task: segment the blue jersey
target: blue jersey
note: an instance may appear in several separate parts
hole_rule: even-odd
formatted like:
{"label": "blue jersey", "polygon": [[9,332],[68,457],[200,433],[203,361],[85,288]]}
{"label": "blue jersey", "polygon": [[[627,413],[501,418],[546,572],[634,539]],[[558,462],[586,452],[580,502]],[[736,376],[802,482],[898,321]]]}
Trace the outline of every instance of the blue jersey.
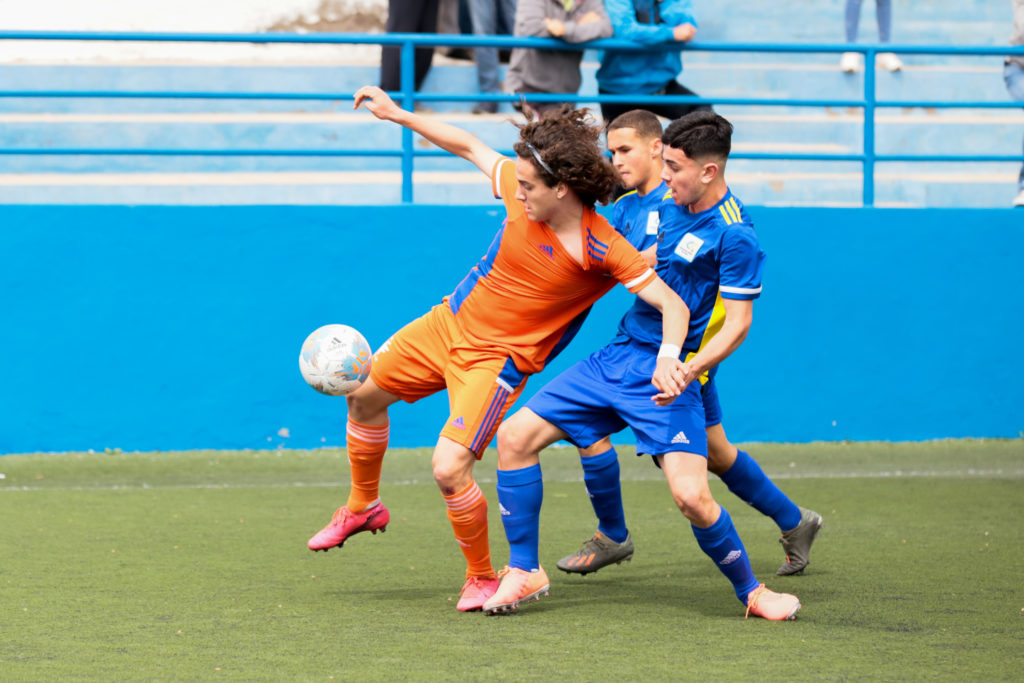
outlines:
{"label": "blue jersey", "polygon": [[[596,74],[599,87],[605,91],[620,94],[652,94],[664,89],[670,81],[675,80],[682,71],[681,47],[676,49],[627,51],[607,50],[600,54],[600,67]],[[613,28],[614,37],[643,45],[663,44],[674,40],[674,27],[687,23],[697,26],[692,0],[605,0],[604,5]]]}
{"label": "blue jersey", "polygon": [[[689,329],[682,348],[688,360],[720,330],[725,318],[723,299],[753,300],[760,295],[765,255],[761,249],[751,221],[743,206],[730,191],[713,207],[698,213],[691,213],[684,207],[677,206],[661,185],[656,191],[623,205],[621,213],[618,206],[632,194],[624,195],[616,205],[614,224],[639,250],[651,245],[651,238],[646,229],[654,199],[658,199],[657,273],[683,300],[690,311]],[[661,315],[659,311],[638,298],[621,320],[615,342],[632,341],[656,348],[661,344]],[[638,230],[638,223],[643,223],[645,230]]]}
{"label": "blue jersey", "polygon": [[655,189],[645,195],[641,195],[635,190],[623,194],[614,202],[611,222],[617,231],[621,234],[639,251],[643,251],[656,243],[662,219],[671,220],[676,208],[670,191],[663,180]]}

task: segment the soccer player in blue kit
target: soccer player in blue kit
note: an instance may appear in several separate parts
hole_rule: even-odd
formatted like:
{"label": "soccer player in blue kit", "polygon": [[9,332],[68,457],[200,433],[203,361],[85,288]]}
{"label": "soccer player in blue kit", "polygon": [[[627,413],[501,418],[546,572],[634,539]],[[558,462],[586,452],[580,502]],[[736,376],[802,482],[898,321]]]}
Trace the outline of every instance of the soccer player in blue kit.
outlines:
{"label": "soccer player in blue kit", "polygon": [[[727,511],[713,500],[708,483],[707,441],[700,379],[740,345],[752,315],[752,302],[760,293],[764,257],[746,214],[725,183],[724,170],[731,146],[732,125],[712,112],[695,112],[671,123],[662,136],[664,168],[662,173],[675,202],[689,219],[658,226],[657,272],[683,299],[692,313],[683,348],[660,342],[660,315],[636,302],[620,322],[618,335],[611,343],[556,377],[498,430],[498,492],[501,514],[511,555],[497,592],[482,607],[489,614],[506,611],[548,592],[549,581],[538,560],[539,516],[543,494],[539,452],[562,438],[584,449],[629,425],[637,436],[637,452],[651,455],[664,474],[676,504],[689,521],[699,546],[733,585],[734,592],[750,614],[772,620],[792,620],[801,606],[796,596],[769,590],[755,578],[747,554]],[[685,359],[683,372],[687,387],[678,398],[652,393],[649,370],[661,356]]]}
{"label": "soccer player in blue kit", "polygon": [[[679,210],[662,178],[662,127],[657,115],[645,110],[633,110],[616,117],[607,127],[608,149],[623,186],[628,190],[614,204],[612,223],[649,261],[652,266],[656,265],[656,245],[661,226],[669,233],[678,229],[668,223],[691,220],[691,215]],[[789,575],[802,572],[809,563],[810,548],[822,526],[821,516],[815,511],[798,507],[768,478],[755,460],[728,440],[722,422],[722,412],[715,380],[717,365],[702,379],[701,390],[708,444],[708,470],[720,477],[732,493],[776,522],[786,559],[776,574]],[[575,553],[562,558],[557,565],[563,572],[582,574],[594,572],[607,565],[630,560],[635,547],[626,525],[621,497],[618,457],[608,437],[580,451],[586,487],[599,522],[598,531]],[[746,328],[736,331],[745,335]]]}

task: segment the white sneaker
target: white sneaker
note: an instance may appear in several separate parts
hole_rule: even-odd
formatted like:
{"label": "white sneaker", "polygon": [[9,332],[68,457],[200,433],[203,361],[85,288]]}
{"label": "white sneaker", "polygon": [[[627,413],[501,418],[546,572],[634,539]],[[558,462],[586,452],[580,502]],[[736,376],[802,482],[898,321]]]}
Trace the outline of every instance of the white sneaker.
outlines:
{"label": "white sneaker", "polygon": [[856,71],[860,68],[861,58],[859,53],[853,52],[847,52],[842,54],[840,62],[840,68],[843,72],[852,73]]}
{"label": "white sneaker", "polygon": [[903,66],[903,62],[893,53],[887,52],[878,54],[876,60],[877,67],[892,72],[902,71]]}
{"label": "white sneaker", "polygon": [[1024,189],[1019,193],[1014,200],[1013,207],[1024,208]]}

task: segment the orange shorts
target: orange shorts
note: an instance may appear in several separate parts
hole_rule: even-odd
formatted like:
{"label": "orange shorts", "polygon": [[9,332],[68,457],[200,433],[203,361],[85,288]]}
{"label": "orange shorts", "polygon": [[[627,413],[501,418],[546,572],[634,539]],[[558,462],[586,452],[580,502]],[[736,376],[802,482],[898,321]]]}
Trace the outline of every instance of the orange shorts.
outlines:
{"label": "orange shorts", "polygon": [[518,370],[508,353],[498,348],[481,348],[466,341],[446,301],[435,306],[426,314],[403,327],[375,352],[371,368],[371,377],[380,388],[410,403],[448,388],[450,413],[440,435],[467,447],[479,460],[509,408],[515,403],[525,386],[528,375]]}

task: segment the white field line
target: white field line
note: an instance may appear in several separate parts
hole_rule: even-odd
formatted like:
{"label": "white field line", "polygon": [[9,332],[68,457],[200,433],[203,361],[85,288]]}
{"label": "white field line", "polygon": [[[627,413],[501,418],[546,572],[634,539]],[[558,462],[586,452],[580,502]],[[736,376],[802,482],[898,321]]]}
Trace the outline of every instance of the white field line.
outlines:
{"label": "white field line", "polygon": [[[963,470],[896,470],[873,472],[833,472],[769,473],[770,479],[781,480],[814,479],[818,480],[885,479],[1024,479],[1024,469],[978,469],[970,468]],[[0,487],[0,492],[101,491],[198,490],[324,488],[336,488],[348,486],[348,482],[280,482],[259,484],[232,484],[220,483],[167,485],[131,484],[127,485],[52,487],[24,486]],[[409,479],[394,481],[382,481],[383,486],[435,485],[432,479]],[[648,475],[623,475],[623,481],[660,481],[661,477],[655,471]],[[582,475],[570,477],[550,477],[545,480],[554,483],[582,482]],[[493,478],[477,477],[478,483],[491,484],[496,482]]]}

